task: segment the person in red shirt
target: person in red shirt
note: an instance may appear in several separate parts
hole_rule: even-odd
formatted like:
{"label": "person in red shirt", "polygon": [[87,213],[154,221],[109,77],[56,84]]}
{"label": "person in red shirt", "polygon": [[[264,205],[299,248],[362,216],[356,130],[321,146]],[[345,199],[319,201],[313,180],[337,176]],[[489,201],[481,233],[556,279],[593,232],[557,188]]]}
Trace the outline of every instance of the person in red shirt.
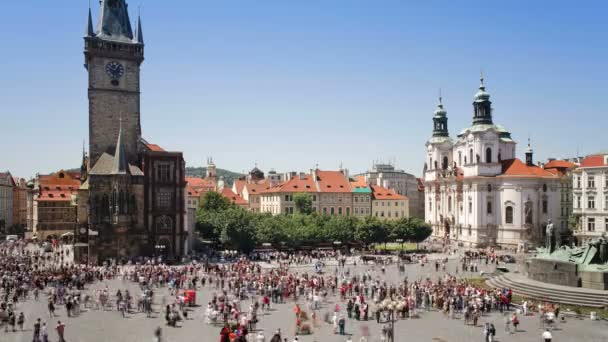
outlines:
{"label": "person in red shirt", "polygon": [[65,328],[65,324],[64,324],[60,321],[57,322],[56,330],[59,337],[59,342],[65,342],[64,336]]}

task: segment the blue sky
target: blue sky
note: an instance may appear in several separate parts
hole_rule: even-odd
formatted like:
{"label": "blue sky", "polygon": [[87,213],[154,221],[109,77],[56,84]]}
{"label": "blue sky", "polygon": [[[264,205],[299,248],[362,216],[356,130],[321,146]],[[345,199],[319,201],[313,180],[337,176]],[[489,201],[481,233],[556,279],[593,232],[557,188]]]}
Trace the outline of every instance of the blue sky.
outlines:
{"label": "blue sky", "polygon": [[[394,161],[398,167],[420,175],[424,161],[424,145],[432,130],[432,117],[440,87],[448,113],[450,134],[454,135],[471,123],[473,96],[479,84],[479,70],[483,69],[495,109],[494,121],[508,128],[518,143],[518,156],[523,156],[525,141],[531,135],[536,159],[591,153],[608,147],[606,101],[608,93],[608,37],[607,4],[601,1],[327,1],[323,0],[293,1],[275,0],[261,1],[141,0],[129,1],[132,21],[140,4],[146,43],[146,58],[142,71],[142,127],[145,138],[170,150],[183,151],[188,165],[200,166],[207,156],[213,156],[218,167],[239,171],[252,168],[256,162],[262,169],[307,170],[317,164],[323,169],[336,169],[341,162],[353,172],[364,171],[375,160]],[[83,65],[83,40],[88,2],[84,0],[4,2],[0,23],[2,82],[0,94],[0,167],[23,177],[79,166],[82,141],[88,137],[87,75]],[[92,1],[94,21],[98,12],[98,1]]]}

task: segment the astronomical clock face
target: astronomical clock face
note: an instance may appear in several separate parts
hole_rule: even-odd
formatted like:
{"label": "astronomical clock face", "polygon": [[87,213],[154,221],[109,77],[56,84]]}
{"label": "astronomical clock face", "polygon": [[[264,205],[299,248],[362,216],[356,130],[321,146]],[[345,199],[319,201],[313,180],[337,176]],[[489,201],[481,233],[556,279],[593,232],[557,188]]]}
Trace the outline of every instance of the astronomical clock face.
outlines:
{"label": "astronomical clock face", "polygon": [[107,64],[105,69],[107,74],[111,79],[116,81],[120,79],[124,74],[124,69],[123,65],[115,61],[112,61]]}

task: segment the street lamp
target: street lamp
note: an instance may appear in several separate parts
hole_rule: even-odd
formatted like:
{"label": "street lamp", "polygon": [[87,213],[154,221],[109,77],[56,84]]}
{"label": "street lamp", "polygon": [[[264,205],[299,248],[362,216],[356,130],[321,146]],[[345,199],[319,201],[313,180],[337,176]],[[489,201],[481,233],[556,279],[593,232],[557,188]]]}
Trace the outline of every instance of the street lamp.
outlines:
{"label": "street lamp", "polygon": [[398,239],[395,240],[395,241],[401,244],[401,251],[403,251],[403,246],[404,240],[400,238]]}
{"label": "street lamp", "polygon": [[379,308],[383,313],[386,318],[382,323],[390,323],[388,334],[388,342],[394,342],[394,331],[395,315],[395,311],[403,309],[403,304],[398,301],[387,298],[379,304]]}

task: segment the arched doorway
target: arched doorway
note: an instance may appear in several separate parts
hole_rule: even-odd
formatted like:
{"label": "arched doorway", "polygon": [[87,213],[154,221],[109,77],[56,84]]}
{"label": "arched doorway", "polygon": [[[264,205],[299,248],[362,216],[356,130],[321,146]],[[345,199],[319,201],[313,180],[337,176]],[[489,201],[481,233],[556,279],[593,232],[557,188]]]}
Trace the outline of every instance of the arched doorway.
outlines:
{"label": "arched doorway", "polygon": [[166,238],[162,238],[157,241],[157,242],[154,247],[155,252],[155,256],[164,258],[163,259],[165,261],[170,254],[171,249],[171,245],[170,241]]}

